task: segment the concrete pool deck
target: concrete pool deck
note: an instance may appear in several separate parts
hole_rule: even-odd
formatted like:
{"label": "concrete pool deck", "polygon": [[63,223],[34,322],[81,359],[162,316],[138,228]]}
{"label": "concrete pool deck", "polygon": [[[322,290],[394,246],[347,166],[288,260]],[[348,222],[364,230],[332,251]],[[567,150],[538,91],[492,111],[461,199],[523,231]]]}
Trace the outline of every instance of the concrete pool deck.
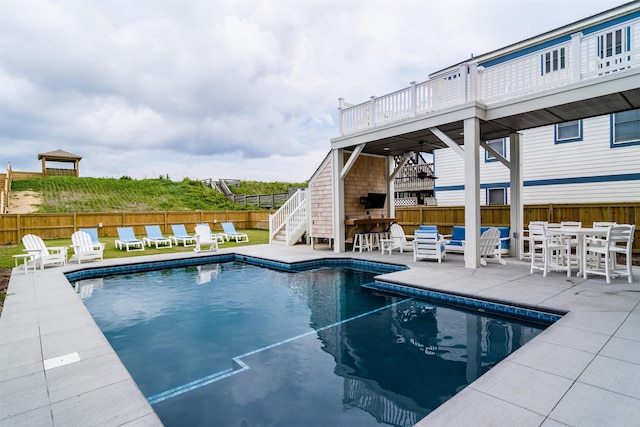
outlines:
{"label": "concrete pool deck", "polygon": [[[514,426],[636,426],[640,422],[640,268],[634,267],[635,284],[628,284],[626,278],[617,278],[609,286],[601,276],[587,280],[552,272],[545,278],[539,273],[529,274],[529,263],[507,258],[507,266],[493,264],[477,269],[465,269],[462,256],[450,254],[443,264],[426,261],[413,262],[412,253],[383,255],[378,252],[351,252],[336,254],[329,250],[312,250],[307,246],[286,247],[270,245],[256,245],[219,250],[217,254],[234,253],[285,262],[293,262],[325,258],[349,258],[405,264],[410,269],[383,275],[386,281],[478,298],[568,313],[564,317],[419,422],[417,426]],[[169,252],[161,255],[143,256],[31,271],[13,270],[0,322],[0,426],[54,426],[58,425],[151,426],[162,424],[63,274],[79,269],[212,255]]]}

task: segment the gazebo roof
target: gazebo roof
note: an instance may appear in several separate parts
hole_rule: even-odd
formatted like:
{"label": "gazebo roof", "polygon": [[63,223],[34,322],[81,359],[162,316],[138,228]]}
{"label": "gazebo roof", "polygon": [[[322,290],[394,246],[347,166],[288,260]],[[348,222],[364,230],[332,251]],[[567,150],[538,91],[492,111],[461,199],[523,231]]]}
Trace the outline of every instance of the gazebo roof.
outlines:
{"label": "gazebo roof", "polygon": [[60,149],[52,151],[38,154],[38,160],[41,160],[43,158],[51,160],[62,160],[71,161],[80,160],[83,158],[75,154],[70,153]]}

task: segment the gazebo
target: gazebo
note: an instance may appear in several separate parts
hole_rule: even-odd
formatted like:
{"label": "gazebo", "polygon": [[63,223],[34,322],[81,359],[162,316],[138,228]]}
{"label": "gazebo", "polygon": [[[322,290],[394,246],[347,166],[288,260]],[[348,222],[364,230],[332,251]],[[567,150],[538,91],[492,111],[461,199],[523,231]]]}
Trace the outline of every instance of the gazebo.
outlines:
{"label": "gazebo", "polygon": [[[79,176],[79,162],[83,157],[59,149],[54,151],[38,154],[38,160],[42,160],[42,176]],[[63,168],[47,167],[47,162],[64,163],[69,163],[73,164],[73,168]]]}

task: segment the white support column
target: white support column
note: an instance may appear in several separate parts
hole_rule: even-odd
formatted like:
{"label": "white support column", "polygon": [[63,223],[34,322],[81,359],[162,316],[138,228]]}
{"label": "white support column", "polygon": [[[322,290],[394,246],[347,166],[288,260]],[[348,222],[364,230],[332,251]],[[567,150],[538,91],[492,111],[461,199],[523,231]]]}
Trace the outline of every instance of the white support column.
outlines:
{"label": "white support column", "polygon": [[522,230],[524,229],[523,218],[523,206],[522,195],[523,191],[522,162],[521,133],[514,133],[510,135],[510,230],[511,234],[509,255],[519,260],[521,249]]}
{"label": "white support column", "polygon": [[476,117],[464,120],[464,148],[465,170],[465,243],[464,253],[465,267],[470,268],[476,268],[480,267],[479,235],[480,225],[480,184],[479,161],[479,140],[480,136],[479,119]]}
{"label": "white support column", "polygon": [[572,82],[576,83],[581,80],[582,68],[581,57],[582,59],[581,47],[582,33],[578,32],[571,35],[572,57]]}
{"label": "white support column", "polygon": [[334,249],[335,253],[345,252],[345,226],[344,222],[345,218],[344,193],[344,179],[341,178],[341,172],[344,166],[344,150],[335,148],[332,152],[332,175],[333,219]]}
{"label": "white support column", "polygon": [[[396,173],[389,172],[394,170],[395,165],[394,156],[388,156],[385,163],[386,165],[385,170],[387,194],[387,214],[389,218],[395,218],[395,187],[394,182]],[[394,171],[396,172],[399,168]]]}

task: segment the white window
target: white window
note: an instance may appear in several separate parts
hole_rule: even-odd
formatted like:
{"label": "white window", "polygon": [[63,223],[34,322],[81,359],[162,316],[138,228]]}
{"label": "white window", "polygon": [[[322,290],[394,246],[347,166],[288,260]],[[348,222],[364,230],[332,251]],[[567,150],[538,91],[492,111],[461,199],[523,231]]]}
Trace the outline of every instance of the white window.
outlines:
{"label": "white window", "polygon": [[611,122],[612,128],[611,132],[612,136],[611,146],[619,146],[640,144],[640,109],[636,109],[619,113],[616,113],[611,116]]}
{"label": "white window", "polygon": [[557,124],[555,126],[555,142],[558,143],[571,142],[578,141],[582,140],[582,120],[576,120]]}
{"label": "white window", "polygon": [[[501,138],[497,139],[486,141],[487,144],[497,152],[504,158],[506,158],[506,138]],[[497,161],[497,158],[490,152],[485,150],[485,161]]]}
{"label": "white window", "polygon": [[560,48],[545,53],[541,55],[541,75],[543,75],[566,68],[565,48]]}
{"label": "white window", "polygon": [[598,56],[602,59],[612,57],[616,55],[620,55],[623,51],[629,51],[630,49],[629,39],[630,33],[630,27],[617,29],[599,36],[598,41]]}
{"label": "white window", "polygon": [[487,205],[506,205],[506,188],[488,188],[487,191]]}

